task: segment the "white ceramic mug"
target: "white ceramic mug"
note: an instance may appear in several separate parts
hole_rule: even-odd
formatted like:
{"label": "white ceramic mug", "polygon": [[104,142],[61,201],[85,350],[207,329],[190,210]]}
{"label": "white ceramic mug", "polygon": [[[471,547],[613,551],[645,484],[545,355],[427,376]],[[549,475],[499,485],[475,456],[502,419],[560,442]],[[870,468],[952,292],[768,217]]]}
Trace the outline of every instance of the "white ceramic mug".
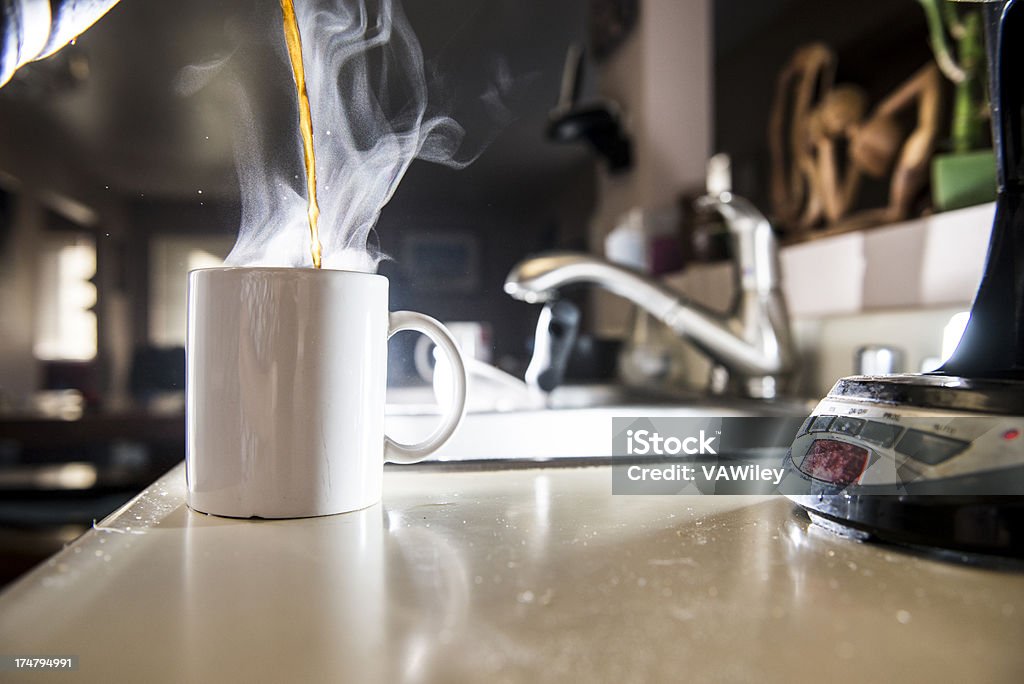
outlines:
{"label": "white ceramic mug", "polygon": [[[233,517],[288,518],[335,514],[365,508],[381,499],[383,462],[409,463],[419,461],[443,445],[456,430],[465,410],[466,382],[463,360],[450,333],[434,319],[412,311],[388,312],[388,280],[381,275],[309,268],[227,267],[196,270],[189,274],[186,406],[187,430],[186,471],[189,507],[201,512]],[[388,337],[401,330],[417,330],[432,339],[454,367],[452,399],[434,433],[419,444],[407,445],[391,441],[384,433]]]}

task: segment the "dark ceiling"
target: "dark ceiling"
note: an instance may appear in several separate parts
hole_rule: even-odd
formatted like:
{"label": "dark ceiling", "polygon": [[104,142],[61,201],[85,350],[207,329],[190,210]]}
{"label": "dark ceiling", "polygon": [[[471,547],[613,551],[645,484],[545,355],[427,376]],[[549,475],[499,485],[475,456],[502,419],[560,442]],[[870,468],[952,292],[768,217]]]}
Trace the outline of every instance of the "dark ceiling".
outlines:
{"label": "dark ceiling", "polygon": [[[124,0],[73,45],[47,60],[24,67],[0,93],[0,121],[19,128],[19,135],[62,141],[56,154],[64,155],[91,176],[90,181],[130,197],[191,198],[199,191],[230,200],[237,196],[232,146],[235,135],[260,135],[281,149],[294,150],[294,98],[280,34],[278,3],[271,0],[175,0]],[[407,0],[405,10],[421,42],[428,64],[442,77],[435,92],[467,130],[467,147],[471,153],[489,143],[477,162],[462,172],[429,168],[418,161],[411,170],[407,198],[441,185],[456,185],[470,200],[488,203],[555,184],[568,172],[587,168],[590,156],[581,148],[556,146],[543,139],[546,117],[557,96],[563,58],[568,44],[583,37],[586,23],[585,0],[565,2],[479,2],[475,0]],[[246,89],[262,133],[240,126],[237,104],[223,78],[189,98],[175,94],[173,83],[183,67],[231,54],[226,71]],[[511,75],[510,104],[516,120],[500,129],[480,113],[479,98],[498,75]],[[274,163],[297,163],[288,152]]]}

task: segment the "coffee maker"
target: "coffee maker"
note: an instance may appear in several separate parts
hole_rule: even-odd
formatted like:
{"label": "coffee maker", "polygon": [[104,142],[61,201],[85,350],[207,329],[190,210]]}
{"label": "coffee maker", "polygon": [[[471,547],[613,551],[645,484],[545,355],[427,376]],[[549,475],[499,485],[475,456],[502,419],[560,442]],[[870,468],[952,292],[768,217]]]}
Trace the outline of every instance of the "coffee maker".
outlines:
{"label": "coffee maker", "polygon": [[987,262],[965,332],[955,352],[939,370],[924,374],[850,377],[840,380],[801,428],[786,459],[789,475],[806,486],[790,497],[823,526],[858,537],[870,537],[962,554],[1024,558],[1024,120],[1024,0],[993,0],[983,6],[989,62],[993,137],[998,168],[998,197]]}

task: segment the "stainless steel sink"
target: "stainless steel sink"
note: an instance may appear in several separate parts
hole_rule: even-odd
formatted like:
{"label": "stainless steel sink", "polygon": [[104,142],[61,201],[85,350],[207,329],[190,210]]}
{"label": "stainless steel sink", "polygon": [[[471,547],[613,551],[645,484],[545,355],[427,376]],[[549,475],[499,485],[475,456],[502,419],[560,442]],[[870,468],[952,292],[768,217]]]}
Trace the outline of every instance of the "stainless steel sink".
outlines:
{"label": "stainless steel sink", "polygon": [[[506,459],[544,460],[568,458],[610,457],[612,453],[612,417],[693,418],[778,416],[783,417],[804,417],[812,407],[805,402],[782,400],[773,401],[695,397],[656,400],[627,389],[611,386],[560,387],[551,395],[548,409],[499,412],[469,413],[452,439],[432,456],[430,460],[452,461]],[[414,414],[391,414],[386,417],[387,432],[392,438],[409,442],[421,439],[431,432],[439,418],[435,414],[418,413]]]}

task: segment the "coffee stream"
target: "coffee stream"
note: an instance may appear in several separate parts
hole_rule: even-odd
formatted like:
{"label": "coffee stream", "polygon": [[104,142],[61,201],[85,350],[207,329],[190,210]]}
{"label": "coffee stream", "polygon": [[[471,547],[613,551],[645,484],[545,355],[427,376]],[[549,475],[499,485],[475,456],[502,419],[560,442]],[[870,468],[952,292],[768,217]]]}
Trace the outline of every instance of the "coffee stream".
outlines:
{"label": "coffee stream", "polygon": [[[257,109],[252,108],[244,88],[250,65],[234,59],[236,74],[228,70],[226,94],[238,104],[235,152],[241,203],[239,237],[225,263],[232,266],[303,267],[312,255],[312,266],[372,273],[384,257],[372,236],[381,213],[415,158],[460,169],[472,162],[503,126],[512,120],[506,98],[517,86],[500,59],[493,83],[488,83],[478,102],[490,133],[470,151],[461,150],[466,130],[430,100],[436,69],[425,61],[420,44],[397,0],[279,0],[281,15],[271,2],[270,15],[254,13],[254,23],[271,17],[277,44],[283,32],[296,89],[307,193],[293,184],[292,145],[262,132]],[[204,88],[232,61],[230,55],[184,68],[176,80],[176,90],[187,97]]]}
{"label": "coffee stream", "polygon": [[299,113],[300,130],[303,146],[308,208],[307,212],[310,234],[312,261],[315,268],[321,268],[322,247],[320,242],[318,225],[320,212],[317,197],[317,182],[313,140],[312,118],[306,84],[301,41],[293,0],[280,0],[283,17],[284,34],[295,83]]}

